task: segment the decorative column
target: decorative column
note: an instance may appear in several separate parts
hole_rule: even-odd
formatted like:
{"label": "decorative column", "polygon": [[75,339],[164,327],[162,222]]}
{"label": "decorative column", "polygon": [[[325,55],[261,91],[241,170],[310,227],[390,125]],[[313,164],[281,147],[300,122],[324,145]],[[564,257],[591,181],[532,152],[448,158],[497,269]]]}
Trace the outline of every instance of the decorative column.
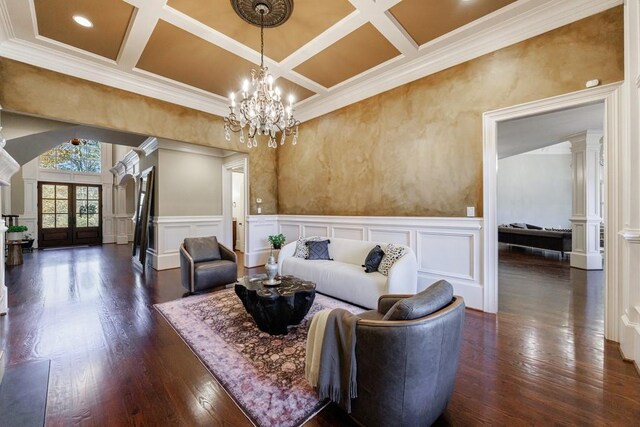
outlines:
{"label": "decorative column", "polygon": [[[4,220],[0,220],[0,315],[5,315],[8,311],[8,291],[5,282],[5,233],[7,229]],[[4,149],[5,141],[1,132],[2,128],[0,125],[0,186],[6,186],[10,185],[11,176],[19,170],[20,166]],[[0,211],[2,200],[0,197]]]}
{"label": "decorative column", "polygon": [[618,275],[621,283],[620,300],[621,313],[620,320],[620,350],[625,358],[633,361],[640,374],[640,170],[638,166],[640,159],[640,125],[637,118],[640,113],[640,0],[626,0],[624,5],[625,17],[625,81],[623,87],[623,135],[618,168],[619,179],[621,183],[621,199],[618,208],[622,215],[622,230],[616,230],[622,241]]}
{"label": "decorative column", "polygon": [[601,270],[603,266],[603,260],[600,250],[600,228],[602,220],[600,213],[600,159],[602,132],[586,131],[570,137],[572,157],[572,172],[573,190],[572,215],[571,219],[572,227],[572,251],[570,257],[570,263],[572,267],[588,270]]}

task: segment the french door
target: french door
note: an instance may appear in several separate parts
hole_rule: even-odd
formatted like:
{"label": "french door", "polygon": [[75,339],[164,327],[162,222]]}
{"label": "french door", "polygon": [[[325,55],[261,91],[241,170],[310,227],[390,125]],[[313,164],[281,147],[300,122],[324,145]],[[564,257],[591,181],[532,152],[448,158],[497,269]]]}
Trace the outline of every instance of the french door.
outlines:
{"label": "french door", "polygon": [[38,221],[39,225],[38,236],[38,245],[42,248],[78,245],[102,244],[101,186],[97,185],[57,183],[49,183],[39,182],[38,187]]}

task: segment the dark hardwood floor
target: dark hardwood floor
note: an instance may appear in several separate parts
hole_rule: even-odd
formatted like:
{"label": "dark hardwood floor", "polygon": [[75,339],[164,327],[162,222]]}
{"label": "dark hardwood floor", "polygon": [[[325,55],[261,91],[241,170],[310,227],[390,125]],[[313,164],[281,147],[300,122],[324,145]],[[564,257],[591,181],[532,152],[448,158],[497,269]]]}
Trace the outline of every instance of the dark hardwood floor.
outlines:
{"label": "dark hardwood floor", "polygon": [[[6,348],[9,365],[33,359],[52,359],[46,418],[47,425],[246,425],[250,423],[174,331],[153,308],[153,304],[179,298],[184,292],[179,282],[179,270],[158,272],[148,269],[145,276],[131,264],[129,246],[106,245],[102,247],[67,249],[25,254],[25,264],[7,269],[6,281],[9,289],[10,314],[0,318],[0,348]],[[500,313],[496,316],[468,310],[459,370],[453,398],[437,425],[637,425],[640,415],[640,378],[632,365],[621,360],[616,344],[603,340],[603,273],[569,269],[559,258],[517,250],[500,250]],[[307,424],[313,426],[352,425],[345,413],[331,405]]]}

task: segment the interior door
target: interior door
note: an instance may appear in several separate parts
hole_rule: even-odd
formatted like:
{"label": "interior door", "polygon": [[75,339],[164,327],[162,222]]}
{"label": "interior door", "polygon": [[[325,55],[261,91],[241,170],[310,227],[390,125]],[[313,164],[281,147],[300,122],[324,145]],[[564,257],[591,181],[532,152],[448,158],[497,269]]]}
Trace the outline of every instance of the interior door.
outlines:
{"label": "interior door", "polygon": [[74,185],[74,217],[72,221],[72,239],[74,245],[83,245],[102,244],[101,215],[101,187],[94,185],[83,185]]}
{"label": "interior door", "polygon": [[39,199],[38,207],[39,217],[38,243],[41,248],[81,245],[102,244],[101,186],[94,185],[57,183],[39,183],[38,189]]}
{"label": "interior door", "polygon": [[67,184],[39,183],[38,188],[39,199],[38,203],[39,221],[38,246],[42,248],[52,247],[67,246],[72,245],[72,230],[70,226],[70,219],[72,210],[71,185]]}

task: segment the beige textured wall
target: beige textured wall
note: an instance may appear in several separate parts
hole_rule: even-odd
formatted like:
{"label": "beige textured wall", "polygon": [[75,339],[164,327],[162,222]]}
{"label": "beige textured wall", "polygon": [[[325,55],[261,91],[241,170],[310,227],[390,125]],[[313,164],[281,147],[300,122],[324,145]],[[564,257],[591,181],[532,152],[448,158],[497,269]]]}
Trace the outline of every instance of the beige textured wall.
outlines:
{"label": "beige textured wall", "polygon": [[159,191],[159,210],[157,216],[181,216],[222,215],[222,158],[163,149],[158,149],[159,171],[157,183]]}
{"label": "beige textured wall", "polygon": [[[250,151],[249,160],[249,208],[250,214],[257,214],[257,209],[259,205],[262,209],[261,214],[274,214],[279,213],[278,208],[278,151],[281,147],[274,149],[270,148],[264,143],[255,148]],[[256,204],[256,198],[261,198],[262,202],[260,205]]]}
{"label": "beige textured wall", "polygon": [[302,124],[298,145],[278,147],[278,209],[281,214],[420,216],[465,216],[467,206],[475,206],[477,215],[482,216],[482,113],[488,111],[583,89],[587,80],[598,78],[604,84],[623,80],[623,11],[621,6],[427,77]]}
{"label": "beige textured wall", "polygon": [[[238,143],[238,136],[233,134],[230,143],[224,139],[222,118],[195,110],[47,70],[4,58],[0,58],[0,104],[8,111],[34,115],[45,118],[118,130],[242,152],[248,152],[247,146]],[[249,184],[266,202],[262,204],[273,214],[277,206],[275,165],[264,166],[270,159],[275,161],[274,152],[266,155],[260,149],[251,151],[250,158],[255,154],[259,157],[251,162],[261,167],[252,172]],[[257,213],[253,207],[250,213]]]}

